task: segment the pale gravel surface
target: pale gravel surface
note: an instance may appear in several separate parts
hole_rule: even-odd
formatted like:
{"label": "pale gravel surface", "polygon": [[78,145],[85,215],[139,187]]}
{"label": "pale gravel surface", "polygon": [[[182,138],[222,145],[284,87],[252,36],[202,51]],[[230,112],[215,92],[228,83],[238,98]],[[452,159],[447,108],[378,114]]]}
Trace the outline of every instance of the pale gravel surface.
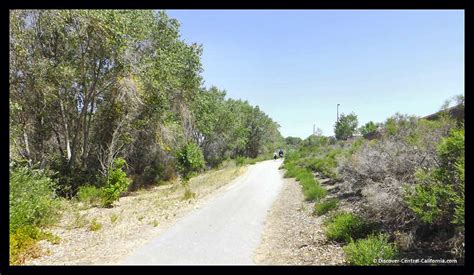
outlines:
{"label": "pale gravel surface", "polygon": [[[238,168],[230,167],[221,170],[209,172],[192,179],[190,183],[191,190],[197,194],[197,199],[183,200],[184,190],[179,183],[154,188],[133,193],[121,199],[113,208],[107,209],[95,207],[81,210],[81,205],[76,203],[67,203],[68,208],[59,224],[48,230],[61,238],[60,243],[55,245],[45,241],[40,241],[40,247],[45,253],[41,257],[27,261],[24,265],[101,265],[116,264],[137,248],[141,247],[171,226],[181,217],[204,204],[208,200],[222,192],[224,184],[231,186],[237,181],[233,179],[245,173],[247,167]],[[103,227],[96,232],[89,229],[90,221],[95,218]],[[110,219],[114,214],[119,218],[115,223]],[[77,217],[82,217],[83,223],[77,221]]]}
{"label": "pale gravel surface", "polygon": [[268,216],[261,243],[255,253],[254,258],[256,263],[262,265],[339,265],[344,264],[344,257],[342,249],[340,245],[327,241],[322,224],[325,217],[319,217],[312,215],[314,203],[305,202],[303,193],[300,184],[293,179],[284,179],[284,186],[278,197],[274,203]]}

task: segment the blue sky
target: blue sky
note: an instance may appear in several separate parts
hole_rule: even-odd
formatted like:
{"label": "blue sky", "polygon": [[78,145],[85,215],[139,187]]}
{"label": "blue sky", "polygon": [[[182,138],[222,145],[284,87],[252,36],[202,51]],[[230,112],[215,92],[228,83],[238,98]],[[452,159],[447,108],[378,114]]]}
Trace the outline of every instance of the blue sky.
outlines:
{"label": "blue sky", "polygon": [[181,24],[181,37],[188,43],[202,44],[204,49],[202,57],[205,86],[214,85],[227,91],[227,97],[247,100],[252,104],[258,106],[281,125],[280,131],[283,136],[298,136],[304,139],[312,133],[313,124],[322,129],[325,135],[333,135],[333,128],[336,117],[336,104],[340,104],[339,113],[355,112],[359,119],[359,125],[371,120],[381,122],[397,112],[422,116],[436,112],[445,100],[457,94],[464,94],[464,11],[460,10],[167,10],[169,16],[177,19]]}

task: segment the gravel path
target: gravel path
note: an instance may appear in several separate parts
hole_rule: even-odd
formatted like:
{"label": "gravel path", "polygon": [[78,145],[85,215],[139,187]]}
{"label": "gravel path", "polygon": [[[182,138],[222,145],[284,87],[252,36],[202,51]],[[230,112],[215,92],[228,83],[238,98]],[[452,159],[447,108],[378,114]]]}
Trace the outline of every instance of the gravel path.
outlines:
{"label": "gravel path", "polygon": [[340,245],[327,241],[324,232],[322,224],[325,217],[319,217],[312,215],[315,203],[305,202],[301,187],[294,179],[284,179],[284,187],[272,207],[267,219],[266,226],[263,234],[262,241],[255,253],[254,257],[257,264],[266,265],[339,265],[344,263],[344,256]]}
{"label": "gravel path", "polygon": [[283,185],[282,171],[277,168],[282,164],[281,160],[269,160],[252,165],[246,174],[239,178],[237,183],[233,184],[202,206],[180,220],[173,226],[145,246],[135,251],[121,263],[128,265],[144,265],[148,264],[159,265],[175,264],[210,265],[248,265],[253,264],[253,254],[260,242],[267,214]]}

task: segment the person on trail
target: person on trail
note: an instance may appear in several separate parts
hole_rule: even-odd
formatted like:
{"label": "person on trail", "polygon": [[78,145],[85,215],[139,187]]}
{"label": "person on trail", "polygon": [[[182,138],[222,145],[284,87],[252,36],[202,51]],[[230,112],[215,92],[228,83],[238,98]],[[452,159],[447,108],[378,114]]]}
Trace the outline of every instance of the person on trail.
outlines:
{"label": "person on trail", "polygon": [[282,149],[280,149],[279,152],[279,157],[282,158],[283,158],[283,156],[284,154]]}
{"label": "person on trail", "polygon": [[277,152],[275,151],[273,157],[275,161],[277,158]]}

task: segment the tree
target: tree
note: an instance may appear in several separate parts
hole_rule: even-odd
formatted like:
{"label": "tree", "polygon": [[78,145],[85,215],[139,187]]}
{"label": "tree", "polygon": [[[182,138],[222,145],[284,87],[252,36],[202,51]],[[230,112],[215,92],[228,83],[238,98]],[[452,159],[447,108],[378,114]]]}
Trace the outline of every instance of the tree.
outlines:
{"label": "tree", "polygon": [[373,121],[369,121],[363,126],[359,128],[360,133],[365,136],[366,135],[369,133],[373,132],[373,131],[377,130],[378,127],[377,126]]}
{"label": "tree", "polygon": [[335,127],[335,135],[338,140],[346,140],[351,137],[352,137],[355,132],[357,128],[358,124],[357,116],[353,113],[352,113],[348,115],[341,114],[339,121],[336,122]]}

